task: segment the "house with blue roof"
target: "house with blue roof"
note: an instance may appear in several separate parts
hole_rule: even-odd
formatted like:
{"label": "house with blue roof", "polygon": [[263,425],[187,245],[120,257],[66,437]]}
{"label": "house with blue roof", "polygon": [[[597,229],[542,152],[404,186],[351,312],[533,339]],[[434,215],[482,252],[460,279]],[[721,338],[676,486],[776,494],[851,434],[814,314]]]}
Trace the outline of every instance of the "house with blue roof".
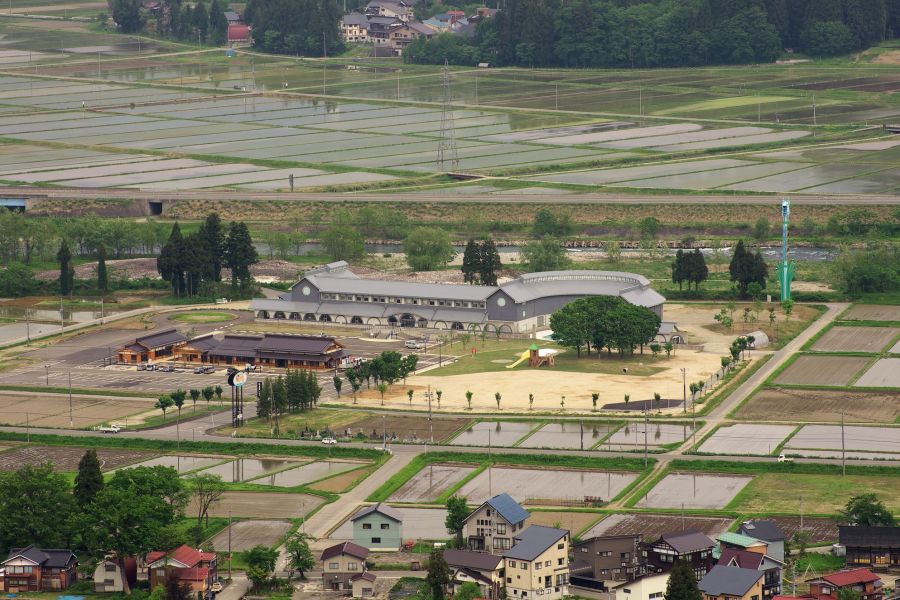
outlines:
{"label": "house with blue roof", "polygon": [[513,546],[514,539],[525,527],[530,514],[507,493],[503,493],[495,496],[486,501],[469,515],[465,520],[463,534],[470,550],[500,555]]}

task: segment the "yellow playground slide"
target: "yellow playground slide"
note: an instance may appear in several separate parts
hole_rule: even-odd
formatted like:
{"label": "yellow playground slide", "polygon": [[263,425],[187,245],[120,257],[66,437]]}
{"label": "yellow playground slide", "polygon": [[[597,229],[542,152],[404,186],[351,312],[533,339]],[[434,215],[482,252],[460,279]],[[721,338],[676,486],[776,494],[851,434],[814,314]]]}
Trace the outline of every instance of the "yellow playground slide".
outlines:
{"label": "yellow playground slide", "polygon": [[530,359],[530,350],[525,350],[518,360],[506,366],[507,369],[514,368],[520,364],[524,361]]}

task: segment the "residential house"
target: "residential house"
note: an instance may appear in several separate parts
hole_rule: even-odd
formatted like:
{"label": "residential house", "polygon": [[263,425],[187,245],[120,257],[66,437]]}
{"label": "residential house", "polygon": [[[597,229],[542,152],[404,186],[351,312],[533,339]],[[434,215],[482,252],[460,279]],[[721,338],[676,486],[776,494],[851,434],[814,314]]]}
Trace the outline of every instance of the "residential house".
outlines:
{"label": "residential house", "polygon": [[229,23],[227,29],[227,42],[232,45],[243,45],[251,43],[251,29],[249,25],[242,23]]}
{"label": "residential house", "polygon": [[767,542],[768,547],[767,550],[767,555],[772,558],[779,561],[784,561],[785,556],[784,545],[786,537],[774,521],[762,519],[756,519],[742,522],[736,533]]}
{"label": "residential house", "polygon": [[420,37],[431,38],[435,32],[423,24],[415,22],[409,22],[391,30],[388,34],[389,44],[399,57],[403,52],[407,46]]}
{"label": "residential house", "polygon": [[125,591],[127,585],[129,589],[135,586],[137,579],[137,562],[135,558],[131,557],[127,557],[124,562],[124,566],[115,560],[107,559],[100,561],[95,568],[93,575],[94,591],[98,593],[111,593],[109,592],[121,593]]}
{"label": "residential house", "polygon": [[392,30],[402,27],[403,23],[399,19],[392,17],[368,16],[368,41],[377,47],[388,47],[390,40],[390,34]]}
{"label": "residential house", "polygon": [[463,536],[470,550],[495,554],[500,554],[512,547],[514,535],[524,529],[527,520],[530,516],[529,512],[523,508],[508,493],[501,493],[489,499],[467,516],[463,526]]}
{"label": "residential house", "polygon": [[515,545],[504,553],[507,597],[512,598],[528,599],[540,596],[546,600],[561,599],[568,594],[569,558],[569,531],[545,526],[532,525],[515,537]]}
{"label": "residential house", "polygon": [[353,578],[366,572],[366,559],[370,553],[368,549],[351,542],[346,542],[324,549],[321,555],[323,565],[322,581],[324,590],[341,591],[351,592],[353,587],[352,582]]}
{"label": "residential house", "polygon": [[30,545],[23,548],[13,548],[6,559],[0,565],[4,573],[2,590],[8,594],[24,594],[30,592],[47,592],[64,590],[76,581],[78,562],[73,552],[67,549],[42,549]]}
{"label": "residential house", "polygon": [[867,566],[874,569],[900,568],[900,527],[870,527],[842,525],[839,528],[839,544],[846,548],[846,565],[851,566]]}
{"label": "residential house", "polygon": [[664,573],[643,575],[634,580],[630,581],[615,582],[610,586],[610,590],[614,595],[614,600],[662,600],[666,590],[670,573]]}
{"label": "residential house", "polygon": [[450,569],[451,577],[450,591],[455,596],[460,586],[468,582],[476,583],[479,587],[481,597],[487,600],[498,600],[501,596],[501,591],[504,585],[505,572],[504,567],[505,562],[503,556],[472,551],[451,549],[444,551],[443,555]]}
{"label": "residential house", "polygon": [[699,581],[698,587],[706,600],[761,600],[764,576],[764,572],[753,569],[747,569],[734,566],[716,565]]}
{"label": "residential house", "polygon": [[368,41],[369,18],[364,14],[353,12],[342,16],[340,24],[340,33],[344,42],[349,43],[364,43]]}
{"label": "residential house", "polygon": [[375,584],[378,578],[372,572],[364,572],[353,576],[351,579],[351,593],[354,598],[369,598],[375,595]]}
{"label": "residential house", "polygon": [[353,540],[358,544],[371,550],[398,550],[402,543],[402,516],[400,511],[384,504],[378,504],[360,509],[351,519],[353,527]]}
{"label": "residential house", "polygon": [[606,592],[616,583],[634,581],[642,574],[642,554],[641,549],[642,535],[627,535],[597,536],[573,543],[573,564],[570,575],[571,586],[582,587]]}
{"label": "residential house", "polygon": [[860,600],[884,600],[883,582],[879,576],[864,568],[858,568],[838,572],[808,580],[809,588],[809,596],[821,600],[837,600],[839,590],[848,589],[858,592]]}
{"label": "residential house", "polygon": [[728,548],[743,550],[760,554],[766,556],[768,549],[768,543],[762,540],[732,532],[727,532],[720,534],[717,538],[719,548],[723,551]]}
{"label": "residential house", "polygon": [[764,575],[762,594],[763,600],[768,600],[781,593],[781,587],[783,562],[777,560],[764,554],[731,548],[727,548],[722,551],[718,564],[762,571]]}
{"label": "residential house", "polygon": [[178,348],[187,342],[189,338],[172,328],[139,337],[130,343],[117,349],[117,362],[128,364],[136,364],[173,356]]}
{"label": "residential house", "polygon": [[157,551],[150,552],[146,558],[146,563],[151,590],[160,585],[164,585],[168,577],[173,577],[181,584],[186,584],[195,592],[206,592],[217,579],[217,561],[215,552],[207,552],[184,545],[169,552]]}
{"label": "residential house", "polygon": [[696,578],[700,580],[708,573],[715,563],[713,553],[715,542],[702,533],[695,531],[685,531],[683,532],[666,534],[652,542],[645,542],[641,543],[642,557],[645,562],[648,573],[660,573],[670,571],[677,560],[687,561],[691,566]]}
{"label": "residential house", "polygon": [[407,3],[402,0],[372,0],[366,5],[365,14],[371,17],[386,17],[398,20],[405,23],[411,21],[413,17],[413,9]]}

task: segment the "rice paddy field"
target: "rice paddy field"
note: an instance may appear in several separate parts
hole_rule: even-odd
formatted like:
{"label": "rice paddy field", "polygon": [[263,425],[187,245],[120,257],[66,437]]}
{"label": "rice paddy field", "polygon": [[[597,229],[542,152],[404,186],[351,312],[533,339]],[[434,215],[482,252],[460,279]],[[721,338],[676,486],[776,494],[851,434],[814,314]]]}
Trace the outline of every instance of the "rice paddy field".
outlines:
{"label": "rice paddy field", "polygon": [[[76,22],[0,21],[0,152],[6,158],[0,182],[26,185],[159,190],[225,190],[276,191],[293,190],[331,191],[410,186],[450,170],[485,176],[512,176],[504,186],[459,191],[502,193],[518,186],[532,193],[574,193],[598,190],[717,190],[735,192],[893,193],[900,188],[900,176],[893,167],[900,158],[900,142],[886,137],[877,126],[900,115],[900,78],[890,66],[868,61],[851,66],[808,64],[726,68],[625,71],[589,70],[454,69],[451,76],[452,109],[444,116],[441,69],[392,61],[320,60],[261,55],[241,50],[229,58],[220,50],[195,48],[91,31]],[[443,119],[456,138],[456,161],[438,162]],[[71,10],[94,10],[95,2],[72,3]],[[14,0],[16,12],[31,8],[30,0]]]}

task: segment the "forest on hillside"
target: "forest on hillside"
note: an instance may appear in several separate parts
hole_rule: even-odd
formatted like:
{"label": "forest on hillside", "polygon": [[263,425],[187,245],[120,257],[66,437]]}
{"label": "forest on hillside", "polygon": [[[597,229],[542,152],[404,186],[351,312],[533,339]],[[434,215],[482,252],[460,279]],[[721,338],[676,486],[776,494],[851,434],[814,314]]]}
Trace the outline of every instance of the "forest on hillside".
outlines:
{"label": "forest on hillside", "polygon": [[833,56],[863,49],[900,34],[900,0],[504,0],[500,13],[478,25],[474,38],[446,34],[415,41],[404,53],[405,62],[418,63],[472,65],[484,61],[496,66],[547,67],[614,67],[623,68],[672,67],[773,62],[786,48],[815,57]]}

